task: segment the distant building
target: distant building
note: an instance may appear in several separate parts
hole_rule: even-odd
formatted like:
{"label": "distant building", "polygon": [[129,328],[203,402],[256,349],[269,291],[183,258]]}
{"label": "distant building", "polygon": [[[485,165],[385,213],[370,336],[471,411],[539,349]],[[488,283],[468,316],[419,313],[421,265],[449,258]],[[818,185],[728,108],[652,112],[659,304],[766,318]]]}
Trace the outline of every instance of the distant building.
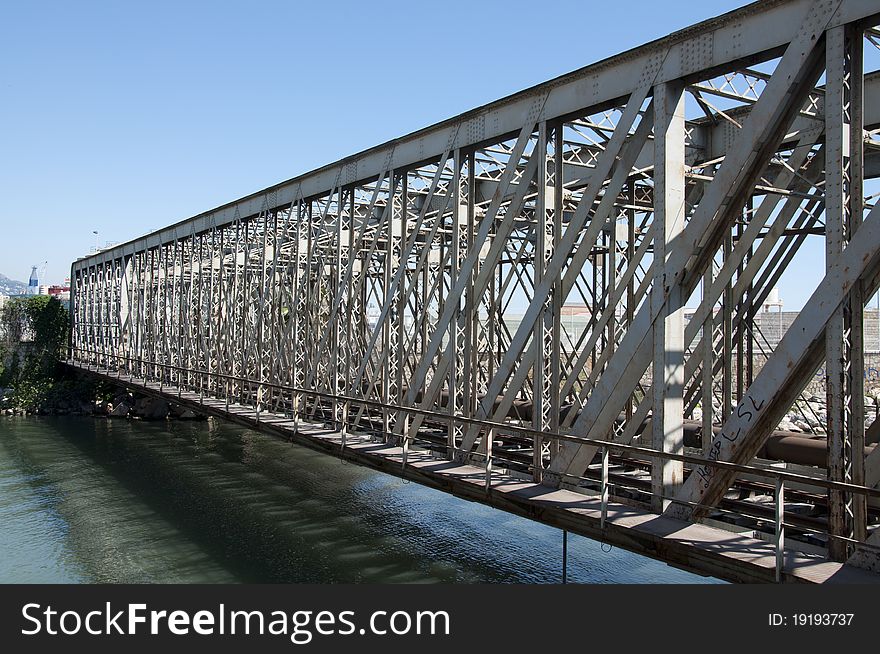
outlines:
{"label": "distant building", "polygon": [[560,316],[585,316],[589,317],[590,311],[586,304],[578,303],[566,303],[560,308]]}
{"label": "distant building", "polygon": [[70,286],[52,285],[40,285],[38,288],[38,294],[41,295],[54,297],[60,301],[65,302],[69,302],[70,298]]}
{"label": "distant building", "polygon": [[28,288],[27,295],[34,295],[38,293],[39,282],[38,279],[37,266],[33,266],[32,269],[28,284]]}
{"label": "distant building", "polygon": [[[781,339],[798,316],[800,311],[781,311],[781,303],[769,302],[754,316],[752,323],[753,351],[756,355],[762,353],[768,354],[776,349]],[[564,305],[560,311],[560,326],[567,337],[563,336],[563,350],[569,349],[579,338],[583,331],[590,328],[591,316],[587,306],[573,303]],[[871,354],[880,354],[880,312],[876,309],[865,309],[863,313],[863,334],[864,352]],[[523,314],[507,313],[503,316],[509,330],[516,330],[523,318]],[[689,307],[684,309],[684,323],[688,324],[696,312],[695,308]],[[717,329],[720,319],[716,306],[714,320]],[[702,338],[702,330],[697,330],[695,344]],[[619,310],[615,312],[618,320],[623,320],[623,314]]]}
{"label": "distant building", "polygon": [[[776,349],[780,341],[799,315],[799,311],[770,310],[765,303],[764,310],[754,314],[752,331],[753,341],[753,352],[758,353],[763,352],[768,353]],[[863,348],[866,353],[880,353],[880,312],[876,309],[864,309],[863,314]],[[694,314],[695,309],[685,309],[685,323],[689,322]],[[716,311],[715,321],[717,326],[719,318]],[[781,303],[773,306],[781,307]]]}

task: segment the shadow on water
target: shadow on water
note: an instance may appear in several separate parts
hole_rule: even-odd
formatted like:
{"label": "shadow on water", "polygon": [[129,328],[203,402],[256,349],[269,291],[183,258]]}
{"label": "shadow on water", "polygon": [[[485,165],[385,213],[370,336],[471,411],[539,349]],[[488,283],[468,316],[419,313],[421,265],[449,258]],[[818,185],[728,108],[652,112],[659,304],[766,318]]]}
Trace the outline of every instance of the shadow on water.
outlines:
{"label": "shadow on water", "polygon": [[[56,539],[58,581],[427,582],[556,582],[560,580],[561,535],[558,530],[360,467],[222,421],[153,423],[72,418],[14,420],[0,442],[0,484],[17,474],[44,515],[40,526]],[[569,579],[582,582],[696,582],[701,578],[618,549],[604,553],[597,542],[573,536],[569,538]],[[0,565],[0,580],[11,580]],[[4,512],[13,510],[0,503],[0,521]]]}

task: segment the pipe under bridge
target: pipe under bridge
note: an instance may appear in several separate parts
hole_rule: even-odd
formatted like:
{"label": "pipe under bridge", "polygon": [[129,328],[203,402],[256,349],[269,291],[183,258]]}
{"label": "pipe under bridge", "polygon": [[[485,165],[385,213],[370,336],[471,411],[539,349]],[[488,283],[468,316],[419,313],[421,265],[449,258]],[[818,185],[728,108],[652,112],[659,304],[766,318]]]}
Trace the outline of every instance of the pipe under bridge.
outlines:
{"label": "pipe under bridge", "polygon": [[[880,73],[864,70],[880,58],[880,8],[875,0],[779,0],[750,5],[82,259],[72,264],[70,365],[349,459],[694,570],[736,581],[880,581],[880,422],[866,412],[866,304],[880,285]],[[760,314],[780,282],[806,284],[804,270],[818,271],[810,297],[783,335],[768,340]],[[812,428],[796,432],[789,418],[808,414]],[[576,326],[568,316],[575,302],[581,315]]]}

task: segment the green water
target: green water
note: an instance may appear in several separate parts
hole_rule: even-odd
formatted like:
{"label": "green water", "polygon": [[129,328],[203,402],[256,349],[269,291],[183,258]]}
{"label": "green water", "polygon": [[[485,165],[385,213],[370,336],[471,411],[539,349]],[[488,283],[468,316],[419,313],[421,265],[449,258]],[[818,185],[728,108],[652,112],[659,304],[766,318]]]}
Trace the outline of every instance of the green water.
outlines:
{"label": "green water", "polygon": [[[0,419],[0,582],[559,582],[561,571],[561,532],[551,528],[354,465],[222,421],[154,423],[86,418],[6,418]],[[568,567],[570,582],[702,582],[707,580],[616,548],[607,553],[594,541],[570,535]]]}

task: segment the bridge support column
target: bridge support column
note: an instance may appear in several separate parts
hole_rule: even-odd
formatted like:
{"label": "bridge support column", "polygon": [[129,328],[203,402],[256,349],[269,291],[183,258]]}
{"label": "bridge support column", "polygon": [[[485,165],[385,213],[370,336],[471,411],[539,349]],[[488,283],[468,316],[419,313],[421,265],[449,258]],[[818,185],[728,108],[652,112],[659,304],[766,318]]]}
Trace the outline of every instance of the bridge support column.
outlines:
{"label": "bridge support column", "polygon": [[[450,292],[444,301],[451,304],[453,310],[447,323],[448,335],[447,355],[449,360],[447,385],[448,389],[447,410],[450,415],[447,437],[447,450],[449,459],[456,459],[460,455],[459,448],[463,434],[462,426],[452,418],[457,415],[464,412],[463,377],[465,345],[463,341],[463,331],[460,326],[461,314],[461,304],[460,297]],[[450,249],[450,282],[457,279],[463,262],[465,252],[462,246],[462,232],[467,223],[468,207],[472,194],[466,183],[465,172],[473,167],[472,155],[455,149],[454,160],[453,201],[453,214],[451,219],[449,245]],[[418,381],[423,382],[421,376]]]}
{"label": "bridge support column", "polygon": [[[672,284],[671,276],[667,277],[666,262],[668,245],[683,231],[685,216],[685,192],[684,159],[685,151],[684,86],[678,81],[659,84],[654,87],[654,143],[655,157],[654,182],[654,283],[664,288],[667,293],[680,292],[680,286]],[[654,448],[660,451],[679,454],[683,452],[684,324],[682,302],[666,303],[653,327],[653,384],[652,440]],[[669,500],[683,481],[683,465],[680,461],[656,460],[652,467],[652,503],[654,510],[661,512],[668,506]],[[652,300],[659,297],[652,294]]]}
{"label": "bridge support column", "polygon": [[[826,38],[826,267],[831,267],[861,224],[863,207],[862,62],[862,33],[851,26],[840,26],[828,30]],[[864,467],[864,422],[863,299],[861,288],[857,283],[829,321],[826,337],[827,359],[828,473],[832,480],[863,485],[865,480]],[[831,491],[829,495],[829,526],[831,535],[861,541],[866,538],[866,503],[863,495]],[[829,555],[836,560],[845,560],[852,550],[851,542],[832,538],[829,542]]]}
{"label": "bridge support column", "polygon": [[[539,123],[539,134],[537,150],[532,156],[539,156],[537,171],[538,191],[536,201],[536,232],[534,262],[535,283],[540,284],[544,279],[546,267],[552,257],[554,245],[559,241],[561,221],[556,218],[562,214],[562,186],[556,181],[562,179],[562,126],[548,127],[546,120]],[[557,432],[559,425],[560,312],[559,283],[555,283],[547,295],[541,311],[534,325],[534,354],[532,396],[534,400],[533,428],[540,432]],[[549,456],[557,446],[538,435],[534,438],[533,453],[533,480],[539,484],[543,479],[544,457]],[[548,153],[548,147],[552,147],[552,157]]]}

